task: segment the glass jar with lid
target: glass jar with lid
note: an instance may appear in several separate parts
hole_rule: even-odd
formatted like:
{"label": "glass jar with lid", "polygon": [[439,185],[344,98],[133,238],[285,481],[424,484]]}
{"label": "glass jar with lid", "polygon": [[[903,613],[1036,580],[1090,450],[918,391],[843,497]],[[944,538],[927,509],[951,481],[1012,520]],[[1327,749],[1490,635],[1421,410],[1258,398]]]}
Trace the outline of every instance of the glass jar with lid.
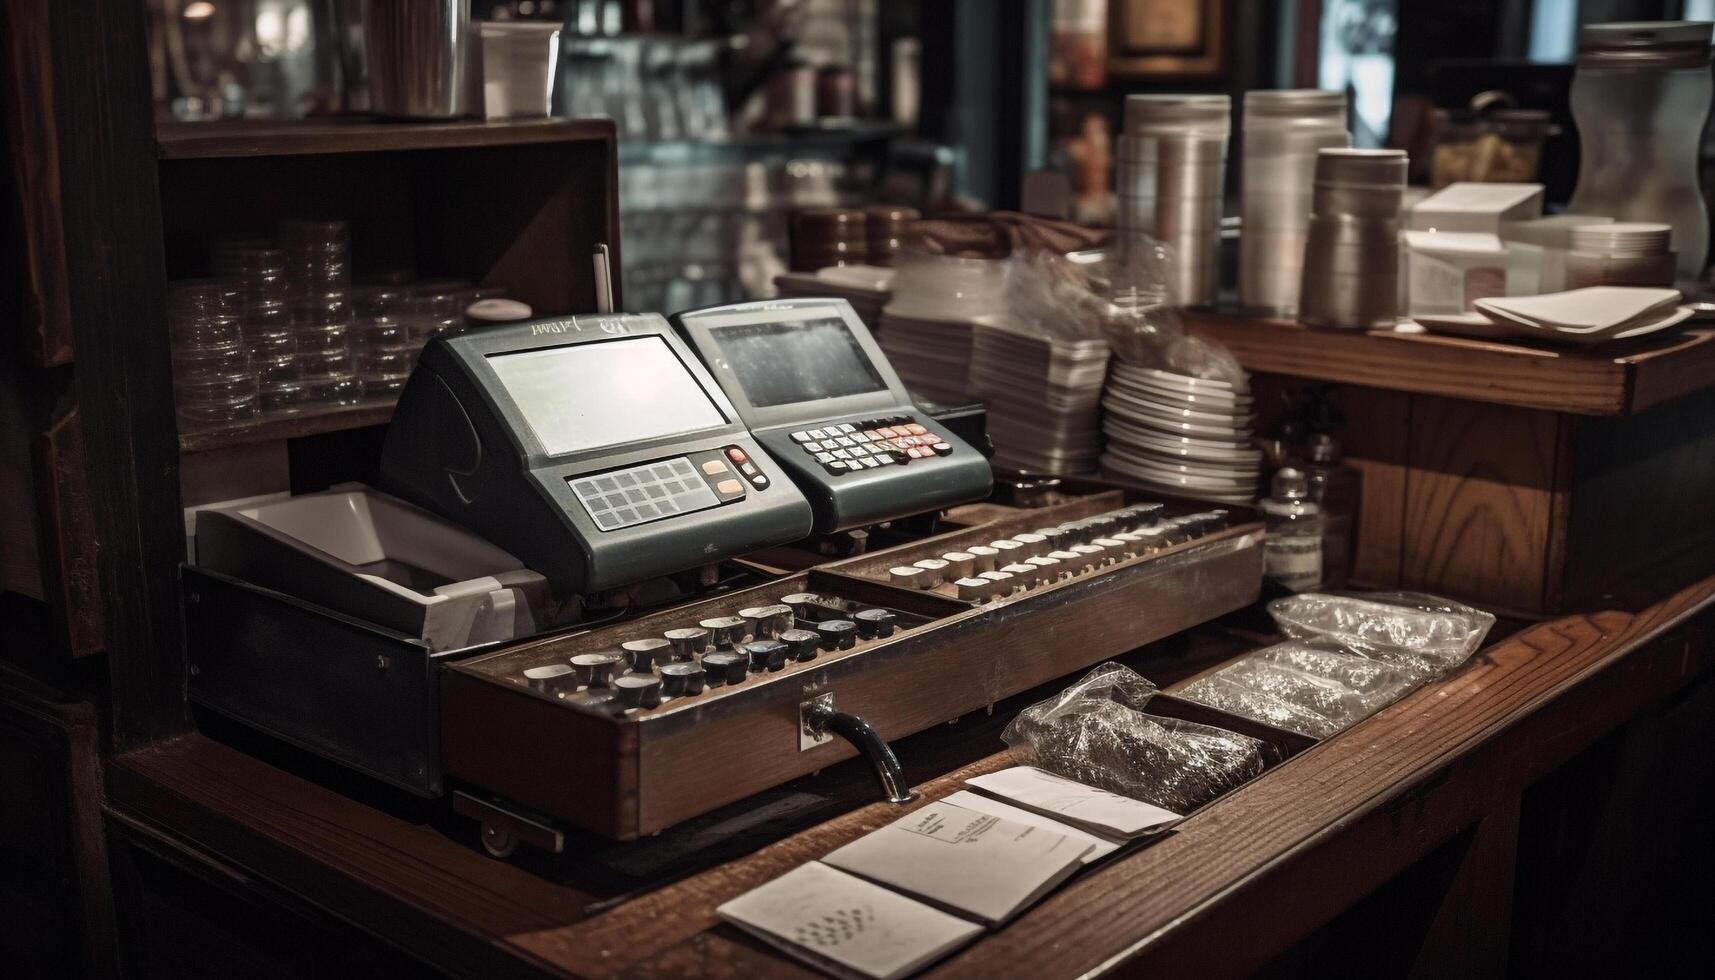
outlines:
{"label": "glass jar with lid", "polygon": [[1709,220],[1699,181],[1699,145],[1712,98],[1711,47],[1712,24],[1705,22],[1634,22],[1588,25],[1581,29],[1570,103],[1582,144],[1578,183],[1568,207],[1573,213],[1607,215],[1624,222],[1662,222],[1671,226],[1679,279],[1699,278],[1708,252]]}

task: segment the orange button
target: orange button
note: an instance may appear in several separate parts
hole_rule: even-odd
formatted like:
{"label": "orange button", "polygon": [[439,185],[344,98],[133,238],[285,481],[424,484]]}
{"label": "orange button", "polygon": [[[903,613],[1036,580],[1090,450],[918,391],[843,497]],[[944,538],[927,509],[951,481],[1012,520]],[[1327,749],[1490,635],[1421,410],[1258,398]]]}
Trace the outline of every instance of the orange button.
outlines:
{"label": "orange button", "polygon": [[743,492],[743,486],[738,480],[732,479],[720,481],[716,486],[717,492],[723,495],[729,495],[738,494]]}
{"label": "orange button", "polygon": [[717,459],[715,460],[708,460],[703,463],[701,469],[706,475],[713,476],[717,476],[731,472],[725,463]]}
{"label": "orange button", "polygon": [[927,432],[926,428],[920,424],[912,423],[904,427],[908,433],[914,435],[921,435]]}

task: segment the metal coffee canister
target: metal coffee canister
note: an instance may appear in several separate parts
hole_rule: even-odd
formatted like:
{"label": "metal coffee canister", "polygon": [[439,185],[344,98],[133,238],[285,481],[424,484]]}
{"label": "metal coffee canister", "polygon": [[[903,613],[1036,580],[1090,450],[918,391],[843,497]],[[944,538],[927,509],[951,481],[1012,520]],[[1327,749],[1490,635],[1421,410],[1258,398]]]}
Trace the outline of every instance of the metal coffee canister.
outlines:
{"label": "metal coffee canister", "polygon": [[1315,167],[1312,202],[1300,292],[1299,320],[1311,326],[1355,329],[1392,328],[1399,313],[1400,218],[1408,161],[1404,150],[1332,148],[1319,151]]}
{"label": "metal coffee canister", "polygon": [[361,0],[371,110],[380,115],[404,118],[453,118],[466,114],[466,74],[469,51],[470,0]]}
{"label": "metal coffee canister", "polygon": [[1129,95],[1125,104],[1125,121],[1116,159],[1117,180],[1116,215],[1118,242],[1123,254],[1153,239],[1169,247],[1178,260],[1169,285],[1176,300],[1184,305],[1213,306],[1218,292],[1218,255],[1231,101],[1227,95]]}
{"label": "metal coffee canister", "polygon": [[1342,91],[1304,90],[1258,90],[1245,93],[1243,122],[1242,207],[1238,292],[1242,305],[1280,315],[1296,314],[1312,201],[1312,188],[1317,155],[1321,149],[1348,147],[1346,94]]}

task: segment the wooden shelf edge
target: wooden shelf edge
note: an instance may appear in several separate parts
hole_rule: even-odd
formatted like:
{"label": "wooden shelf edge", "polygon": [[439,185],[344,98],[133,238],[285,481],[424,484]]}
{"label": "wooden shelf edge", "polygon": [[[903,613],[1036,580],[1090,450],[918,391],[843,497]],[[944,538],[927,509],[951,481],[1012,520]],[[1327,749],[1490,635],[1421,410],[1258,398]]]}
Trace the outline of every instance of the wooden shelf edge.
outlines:
{"label": "wooden shelf edge", "polygon": [[337,119],[282,122],[247,121],[182,123],[165,121],[157,126],[157,149],[162,160],[180,160],[446,149],[580,141],[615,141],[617,132],[611,119],[467,120],[419,123]]}
{"label": "wooden shelf edge", "polygon": [[1248,371],[1572,414],[1607,416],[1626,415],[1715,385],[1715,331],[1695,330],[1669,341],[1616,353],[1593,353],[1417,333],[1310,330],[1292,321],[1226,313],[1192,311],[1186,314],[1186,330],[1225,345]]}
{"label": "wooden shelf edge", "polygon": [[326,433],[386,424],[391,420],[397,399],[390,397],[366,401],[355,405],[329,406],[300,414],[265,416],[239,423],[179,432],[179,446],[181,455],[227,449]]}

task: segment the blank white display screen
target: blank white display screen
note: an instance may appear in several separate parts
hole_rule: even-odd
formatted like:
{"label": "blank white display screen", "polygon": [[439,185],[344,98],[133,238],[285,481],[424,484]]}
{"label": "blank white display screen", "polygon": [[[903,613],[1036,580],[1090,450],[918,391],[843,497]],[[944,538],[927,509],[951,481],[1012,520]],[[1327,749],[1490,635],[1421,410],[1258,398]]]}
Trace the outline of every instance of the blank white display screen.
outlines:
{"label": "blank white display screen", "polygon": [[667,344],[659,337],[647,336],[603,342],[580,344],[526,352],[490,355],[488,361],[539,443],[549,455],[559,455],[624,444],[724,425],[727,421]]}

